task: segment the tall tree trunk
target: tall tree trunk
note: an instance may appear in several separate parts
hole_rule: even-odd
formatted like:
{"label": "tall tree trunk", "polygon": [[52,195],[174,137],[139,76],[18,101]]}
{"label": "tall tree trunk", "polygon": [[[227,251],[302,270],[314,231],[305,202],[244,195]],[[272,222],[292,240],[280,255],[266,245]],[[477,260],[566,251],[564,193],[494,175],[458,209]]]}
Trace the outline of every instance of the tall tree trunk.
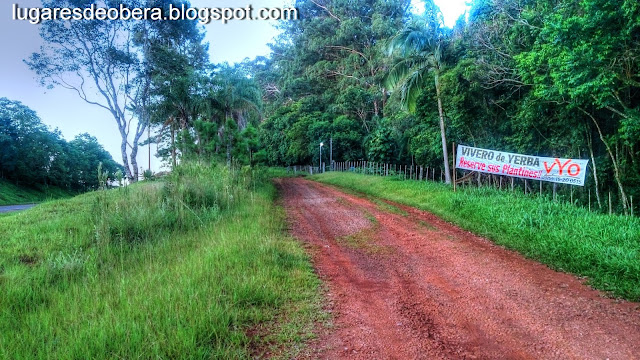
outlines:
{"label": "tall tree trunk", "polygon": [[147,132],[148,150],[148,167],[149,171],[151,171],[150,166],[151,168],[151,146],[150,129],[150,125],[146,125],[148,126],[147,128],[148,134]]}
{"label": "tall tree trunk", "polygon": [[597,168],[593,151],[593,145],[591,137],[591,133],[590,133],[587,128],[587,144],[589,149],[591,161],[592,163],[592,170],[594,178],[595,184],[595,193],[598,205],[600,209],[602,208],[600,196],[599,191],[599,182],[597,174]]}
{"label": "tall tree trunk", "polygon": [[175,131],[173,122],[172,121],[170,130],[171,132],[171,145],[172,165],[172,169],[175,169],[176,165],[176,156],[175,137]]}
{"label": "tall tree trunk", "polygon": [[143,120],[138,121],[144,121],[142,125],[138,125],[136,133],[134,136],[133,142],[131,148],[132,148],[130,156],[133,172],[134,178],[137,180],[139,177],[139,170],[137,161],[138,147],[139,142],[147,126],[147,122]]}
{"label": "tall tree trunk", "polygon": [[136,182],[139,178],[139,172],[137,160],[137,157],[138,147],[136,143],[132,148],[132,150],[130,156],[133,173],[133,175]]}
{"label": "tall tree trunk", "polygon": [[620,177],[620,173],[616,157],[614,155],[609,144],[605,140],[603,134],[599,125],[597,121],[593,115],[585,110],[583,108],[579,107],[580,110],[590,118],[596,127],[600,138],[604,145],[610,157],[613,164],[614,170],[614,177],[618,186],[623,207],[625,214],[628,208],[627,199]]}
{"label": "tall tree trunk", "polygon": [[[231,136],[230,131],[226,131],[227,144],[226,145],[226,150],[227,166],[230,166],[231,164]],[[225,125],[229,124],[228,123],[228,114],[225,114]]]}
{"label": "tall tree trunk", "polygon": [[119,126],[121,135],[121,148],[120,148],[124,167],[126,176],[131,182],[135,182],[138,178],[134,178],[133,174],[132,174],[129,162],[127,151],[127,138],[125,130],[123,127]]}
{"label": "tall tree trunk", "polygon": [[439,78],[439,74],[437,69],[434,77],[435,81],[436,91],[438,107],[440,127],[442,143],[445,181],[446,185],[451,183],[451,178],[448,161],[448,150],[445,132],[444,118],[441,97],[440,85]]}

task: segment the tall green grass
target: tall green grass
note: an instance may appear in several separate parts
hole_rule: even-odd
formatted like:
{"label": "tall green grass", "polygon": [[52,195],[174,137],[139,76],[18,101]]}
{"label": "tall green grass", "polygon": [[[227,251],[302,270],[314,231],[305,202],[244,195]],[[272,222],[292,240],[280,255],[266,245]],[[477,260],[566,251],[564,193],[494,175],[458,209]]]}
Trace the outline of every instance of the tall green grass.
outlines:
{"label": "tall green grass", "polygon": [[5,205],[13,205],[35,203],[53,199],[68,198],[76,194],[56,187],[47,187],[42,185],[38,185],[35,187],[26,187],[18,186],[12,183],[2,179],[0,179],[0,206]]}
{"label": "tall green grass", "polygon": [[301,341],[309,337],[319,313],[318,281],[304,252],[296,241],[284,235],[285,224],[283,211],[274,205],[275,190],[265,177],[248,169],[233,170],[187,163],[164,181],[138,184],[125,188],[89,193],[67,200],[50,202],[28,211],[0,217],[0,358],[24,359],[55,358],[249,358],[263,349],[276,348],[285,356],[291,356]]}
{"label": "tall green grass", "polygon": [[507,192],[488,187],[478,188],[463,188],[454,193],[450,187],[439,183],[412,181],[399,181],[398,179],[333,172],[311,177],[318,181],[372,196],[379,197],[429,211],[472,232],[488,237],[496,243],[518,251],[526,256],[544,263],[555,269],[587,277],[592,286],[632,301],[640,301],[640,219],[619,215],[612,216],[592,213],[585,209],[539,197]]}

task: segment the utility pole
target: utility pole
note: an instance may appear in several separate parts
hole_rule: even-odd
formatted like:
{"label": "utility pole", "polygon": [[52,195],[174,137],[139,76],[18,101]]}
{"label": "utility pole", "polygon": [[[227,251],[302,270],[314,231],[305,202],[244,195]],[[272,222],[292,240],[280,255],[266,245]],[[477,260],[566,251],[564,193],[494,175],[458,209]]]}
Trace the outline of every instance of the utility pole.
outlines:
{"label": "utility pole", "polygon": [[319,168],[318,172],[321,173],[322,169],[322,151],[323,143],[322,141],[319,145]]}
{"label": "utility pole", "polygon": [[151,173],[151,147],[150,128],[150,123],[147,124],[148,136],[148,153],[149,151],[148,158],[148,168]]}
{"label": "utility pole", "polygon": [[333,170],[332,152],[332,137],[330,137],[330,170]]}

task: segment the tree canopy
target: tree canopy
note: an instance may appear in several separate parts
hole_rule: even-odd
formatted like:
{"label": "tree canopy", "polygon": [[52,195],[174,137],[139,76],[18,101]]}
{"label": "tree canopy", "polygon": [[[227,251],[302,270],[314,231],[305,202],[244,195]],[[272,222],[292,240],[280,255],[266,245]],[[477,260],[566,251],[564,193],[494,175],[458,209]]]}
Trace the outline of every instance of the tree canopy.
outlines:
{"label": "tree canopy", "polygon": [[98,180],[95,172],[99,164],[103,163],[103,169],[111,174],[110,178],[123,167],[114,161],[109,153],[97,142],[96,138],[86,134],[77,135],[71,142],[65,141],[57,130],[51,131],[43,124],[35,112],[19,102],[10,100],[6,98],[0,98],[0,160],[0,177],[24,186],[45,185],[51,185],[72,190],[83,191],[98,188]]}
{"label": "tree canopy", "polygon": [[[121,131],[130,127],[122,119],[137,119],[139,127],[132,126],[133,143],[123,134],[123,155],[130,146],[133,154],[141,133],[148,123],[153,127],[161,154],[172,165],[185,158],[215,159],[229,163],[278,165],[319,164],[318,144],[332,140],[334,161],[366,160],[401,164],[418,164],[440,170],[447,179],[451,160],[446,152],[452,142],[524,154],[590,159],[590,172],[583,198],[592,190],[600,207],[604,192],[610,192],[624,212],[630,205],[630,197],[640,193],[640,6],[636,1],[570,0],[471,0],[469,13],[461,17],[453,28],[444,27],[438,6],[427,0],[425,13],[413,13],[410,1],[362,0],[296,0],[300,20],[281,23],[282,34],[271,44],[272,54],[233,65],[209,63],[201,29],[195,21],[139,23],[78,23],[66,29],[63,24],[45,24],[42,34],[48,45],[63,51],[53,54],[44,50],[32,56],[30,63],[46,83],[72,88],[84,99],[83,86],[88,81],[103,92],[101,105],[112,113]],[[112,76],[81,77],[99,66]],[[107,42],[112,31],[127,35],[126,41]],[[131,83],[107,81],[114,78],[131,79]],[[74,85],[68,81],[70,74],[76,76]],[[129,111],[133,117],[123,117],[120,112]]]}

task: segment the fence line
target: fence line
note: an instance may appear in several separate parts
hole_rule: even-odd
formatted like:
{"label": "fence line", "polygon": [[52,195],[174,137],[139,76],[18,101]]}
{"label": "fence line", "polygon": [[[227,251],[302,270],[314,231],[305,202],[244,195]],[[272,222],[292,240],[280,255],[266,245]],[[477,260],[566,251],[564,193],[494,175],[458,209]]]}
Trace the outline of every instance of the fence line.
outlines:
{"label": "fence line", "polygon": [[[361,160],[355,161],[334,162],[328,170],[323,163],[322,172],[330,171],[351,172],[376,176],[391,176],[403,180],[444,182],[444,169],[414,164],[409,165],[375,162]],[[521,186],[524,195],[544,197],[548,196],[554,201],[558,201],[558,184],[553,183],[550,191],[545,194],[542,180],[535,184],[535,180],[528,181],[524,179],[517,180],[513,177],[469,171],[454,170],[457,176],[452,177],[455,181],[456,185],[460,187],[473,187],[475,182],[477,187],[489,186],[499,189],[513,192]],[[574,187],[570,185],[568,195],[562,196],[573,205],[578,206],[580,201],[591,213],[592,205],[591,189],[586,186],[576,192],[582,196],[574,197]],[[320,170],[319,166],[303,165],[288,166],[286,171],[295,173],[318,174]],[[599,210],[603,213],[615,214],[612,195],[609,191],[608,201]],[[635,215],[634,205],[632,196],[629,212],[631,216]],[[508,187],[503,187],[503,178],[510,178],[510,185],[507,181]],[[516,180],[520,183],[516,187]],[[598,209],[598,204],[593,208]],[[459,172],[463,175],[458,177]],[[534,190],[538,184],[538,189]]]}

